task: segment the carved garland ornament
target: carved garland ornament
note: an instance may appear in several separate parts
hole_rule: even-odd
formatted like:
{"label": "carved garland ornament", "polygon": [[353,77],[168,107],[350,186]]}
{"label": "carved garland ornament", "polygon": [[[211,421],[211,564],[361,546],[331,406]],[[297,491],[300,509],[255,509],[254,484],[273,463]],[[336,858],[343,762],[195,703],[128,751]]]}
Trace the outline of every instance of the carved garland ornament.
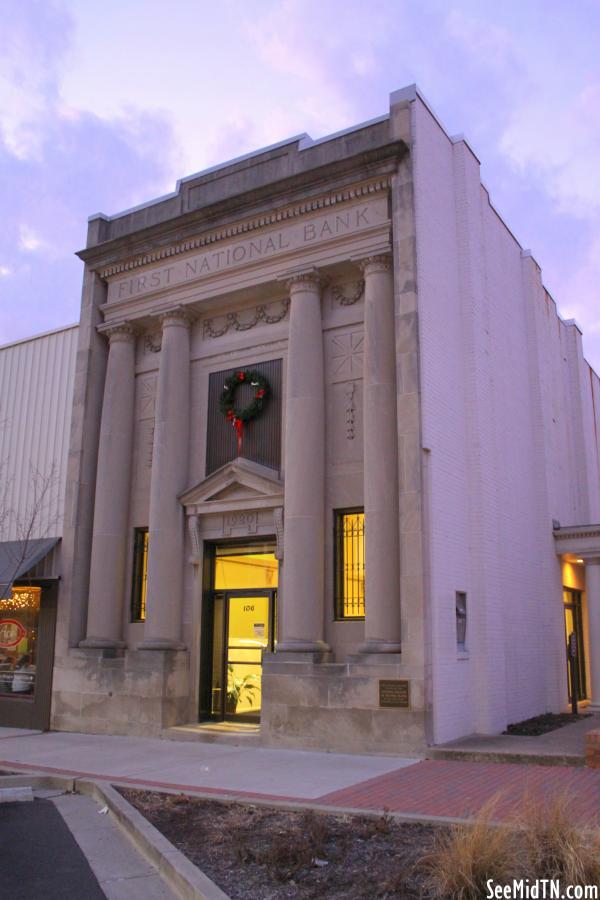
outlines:
{"label": "carved garland ornament", "polygon": [[162,337],[162,332],[154,332],[152,333],[148,333],[144,335],[144,354],[157,353],[161,351]]}
{"label": "carved garland ornament", "polygon": [[279,308],[278,312],[269,313],[268,309],[274,304],[262,304],[251,310],[252,317],[245,321],[240,318],[241,313],[235,312],[227,313],[221,326],[215,325],[215,319],[204,320],[203,329],[205,337],[216,338],[223,336],[230,330],[241,331],[248,331],[262,321],[266,324],[275,324],[281,321],[286,317],[290,303],[289,297],[277,302]]}
{"label": "carved garland ornament", "polygon": [[337,285],[332,287],[332,294],[333,300],[342,306],[350,306],[356,304],[361,298],[363,296],[365,284],[364,279],[362,279],[356,282],[354,290],[348,295],[345,291],[344,286],[339,286]]}

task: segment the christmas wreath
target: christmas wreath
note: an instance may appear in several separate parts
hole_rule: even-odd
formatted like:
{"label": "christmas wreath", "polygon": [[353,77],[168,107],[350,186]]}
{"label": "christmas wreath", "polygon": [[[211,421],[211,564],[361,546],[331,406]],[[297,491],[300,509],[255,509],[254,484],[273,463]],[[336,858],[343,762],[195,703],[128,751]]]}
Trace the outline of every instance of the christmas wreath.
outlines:
{"label": "christmas wreath", "polygon": [[[261,374],[253,370],[239,370],[225,380],[219,403],[220,410],[227,420],[231,422],[236,431],[239,456],[241,448],[244,424],[256,418],[262,411],[270,393],[270,386],[266,378]],[[237,388],[242,384],[248,384],[255,389],[254,397],[251,403],[242,408],[235,408],[235,395]]]}

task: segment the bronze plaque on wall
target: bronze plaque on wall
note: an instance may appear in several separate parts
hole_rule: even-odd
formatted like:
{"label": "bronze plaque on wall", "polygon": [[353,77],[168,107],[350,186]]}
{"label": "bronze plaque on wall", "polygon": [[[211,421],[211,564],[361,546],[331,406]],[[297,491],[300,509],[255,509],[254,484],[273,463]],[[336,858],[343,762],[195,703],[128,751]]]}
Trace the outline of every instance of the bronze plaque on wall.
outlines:
{"label": "bronze plaque on wall", "polygon": [[410,708],[410,684],[409,680],[379,680],[379,706],[389,708]]}

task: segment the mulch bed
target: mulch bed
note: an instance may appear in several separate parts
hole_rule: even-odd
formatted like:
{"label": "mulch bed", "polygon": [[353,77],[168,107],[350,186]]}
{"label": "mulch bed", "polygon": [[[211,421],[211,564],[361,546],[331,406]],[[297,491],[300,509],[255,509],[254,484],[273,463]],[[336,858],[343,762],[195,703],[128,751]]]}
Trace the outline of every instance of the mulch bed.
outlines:
{"label": "mulch bed", "polygon": [[531,718],[518,723],[508,725],[504,734],[527,736],[538,736],[573,723],[582,719],[588,718],[590,714],[556,714],[548,713]]}
{"label": "mulch bed", "polygon": [[289,897],[298,900],[371,900],[414,899],[425,896],[424,873],[415,865],[431,850],[436,835],[444,827],[397,823],[390,817],[345,816],[281,810],[243,803],[226,803],[185,796],[118,788],[121,794],[153,824],[159,831],[234,900],[282,900]]}

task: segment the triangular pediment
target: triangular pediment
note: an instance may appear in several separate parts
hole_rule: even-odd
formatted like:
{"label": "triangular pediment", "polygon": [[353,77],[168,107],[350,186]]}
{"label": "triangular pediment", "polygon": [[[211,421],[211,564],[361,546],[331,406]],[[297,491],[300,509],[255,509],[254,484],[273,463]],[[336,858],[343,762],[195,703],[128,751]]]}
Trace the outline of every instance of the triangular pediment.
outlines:
{"label": "triangular pediment", "polygon": [[180,502],[189,510],[199,514],[228,509],[239,509],[278,505],[283,502],[283,483],[277,472],[259,464],[240,457],[222,467],[180,496]]}

